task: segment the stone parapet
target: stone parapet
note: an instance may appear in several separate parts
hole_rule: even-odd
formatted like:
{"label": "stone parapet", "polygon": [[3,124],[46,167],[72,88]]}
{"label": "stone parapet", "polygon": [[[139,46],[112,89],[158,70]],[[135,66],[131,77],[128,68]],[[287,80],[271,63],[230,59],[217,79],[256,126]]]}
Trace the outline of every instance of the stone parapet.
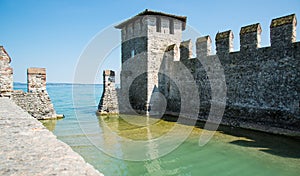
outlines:
{"label": "stone parapet", "polygon": [[89,164],[77,153],[72,150],[70,146],[60,141],[37,120],[17,105],[7,98],[0,97],[0,125],[1,123],[0,134],[0,175],[29,175],[33,176],[44,175],[63,175],[98,176],[104,176],[102,174]]}
{"label": "stone parapet", "polygon": [[38,119],[56,119],[57,115],[54,109],[53,105],[47,92],[46,85],[46,68],[28,68],[27,73],[27,93],[20,91],[13,91],[13,70],[10,66],[11,59],[5,50],[3,46],[0,46],[0,97],[7,97],[11,98],[14,102],[29,113],[29,114]]}

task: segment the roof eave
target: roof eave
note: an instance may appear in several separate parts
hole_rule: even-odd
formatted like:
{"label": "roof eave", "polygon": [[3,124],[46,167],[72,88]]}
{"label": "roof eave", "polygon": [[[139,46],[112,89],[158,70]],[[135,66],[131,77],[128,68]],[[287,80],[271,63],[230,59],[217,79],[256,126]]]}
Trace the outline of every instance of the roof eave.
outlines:
{"label": "roof eave", "polygon": [[120,29],[121,29],[129,23],[133,21],[142,16],[151,15],[158,15],[174,18],[183,22],[182,29],[183,30],[185,30],[186,26],[186,22],[187,18],[186,16],[178,16],[174,15],[161,12],[151,11],[147,9],[146,10],[131,18],[115,26],[115,28]]}

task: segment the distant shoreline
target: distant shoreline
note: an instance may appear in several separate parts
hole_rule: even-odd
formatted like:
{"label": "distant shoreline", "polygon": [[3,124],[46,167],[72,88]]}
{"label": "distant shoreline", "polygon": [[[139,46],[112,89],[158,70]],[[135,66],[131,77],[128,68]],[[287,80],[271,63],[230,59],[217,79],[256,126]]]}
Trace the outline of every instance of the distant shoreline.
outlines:
{"label": "distant shoreline", "polygon": [[[98,84],[84,83],[56,83],[50,82],[52,83],[45,83],[48,85],[58,84],[65,85],[104,85],[102,84]],[[19,82],[13,82],[14,84],[23,85],[27,85],[27,83]],[[117,85],[119,85],[118,83]]]}

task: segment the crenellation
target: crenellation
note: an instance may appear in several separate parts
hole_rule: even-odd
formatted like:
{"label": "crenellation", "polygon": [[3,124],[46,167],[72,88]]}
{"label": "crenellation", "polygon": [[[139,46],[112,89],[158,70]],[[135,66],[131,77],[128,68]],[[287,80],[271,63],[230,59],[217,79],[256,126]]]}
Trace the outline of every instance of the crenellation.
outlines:
{"label": "crenellation", "polygon": [[10,66],[11,60],[10,56],[8,54],[3,46],[0,46],[0,97],[11,97],[11,96],[13,89],[13,68]]}
{"label": "crenellation", "polygon": [[35,92],[45,92],[46,90],[46,69],[44,68],[28,68],[27,71],[27,88],[28,92],[32,93]]}
{"label": "crenellation", "polygon": [[270,27],[270,34],[271,46],[274,47],[278,47],[278,49],[282,49],[284,47],[291,47],[292,42],[296,42],[296,28],[297,22],[295,13],[290,15],[278,18],[272,20]]}
{"label": "crenellation", "polygon": [[169,60],[167,61],[180,61],[180,51],[179,47],[175,44],[171,44],[173,45],[168,46],[165,51],[165,55],[167,56],[163,56],[167,59]]}
{"label": "crenellation", "polygon": [[170,32],[169,26],[170,27],[169,25],[170,21],[169,23],[169,18],[167,18],[161,17],[161,29],[162,27],[161,32],[165,34],[169,34]]}
{"label": "crenellation", "polygon": [[243,51],[253,52],[253,48],[254,49],[260,48],[261,36],[262,28],[261,30],[261,26],[259,23],[255,23],[257,24],[254,24],[242,27],[240,31],[240,50]]}
{"label": "crenellation", "polygon": [[203,37],[199,37],[196,41],[196,52],[197,58],[202,58],[202,57],[211,55],[211,43],[212,43],[211,39],[209,35]]}
{"label": "crenellation", "polygon": [[217,55],[223,55],[233,51],[233,42],[234,36],[231,30],[230,30],[223,32],[219,32],[217,33],[215,38],[216,46]]}
{"label": "crenellation", "polygon": [[[142,49],[146,54],[141,57],[128,59],[130,49],[142,46],[140,42],[135,42],[138,38],[127,41],[122,41],[122,64],[120,97],[126,97],[126,92],[129,92],[128,96],[130,100],[129,104],[135,112],[149,112],[152,106],[151,101],[153,93],[157,93],[157,88],[165,97],[167,104],[165,114],[176,115],[180,114],[182,90],[189,92],[191,87],[180,89],[176,84],[184,85],[193,82],[197,85],[200,99],[200,110],[198,119],[203,120],[207,119],[212,103],[222,101],[224,97],[216,98],[212,95],[220,94],[219,90],[212,90],[226,82],[226,106],[222,121],[223,125],[239,126],[242,122],[244,127],[265,130],[254,126],[258,123],[265,128],[276,127],[286,130],[296,131],[300,129],[300,94],[299,90],[300,80],[300,42],[296,42],[296,18],[295,14],[271,20],[271,46],[265,47],[260,47],[262,29],[259,23],[249,25],[241,27],[239,35],[240,39],[240,51],[233,51],[233,34],[231,30],[217,33],[215,38],[216,54],[211,55],[211,36],[204,36],[197,39],[196,43],[196,58],[192,58],[192,40],[181,41],[182,32],[185,28],[186,18],[155,12],[145,11],[143,18],[147,22],[144,26],[147,30]],[[166,29],[171,25],[170,18],[174,24],[174,34]],[[157,16],[161,22],[161,28],[157,31]],[[119,99],[119,107],[126,103]],[[121,26],[129,23],[125,21]],[[193,76],[193,80],[188,76]],[[191,73],[187,75],[182,73]]]}
{"label": "crenellation", "polygon": [[188,41],[184,41],[180,43],[180,60],[192,58],[193,54],[192,47],[192,41],[190,40],[186,40]]}
{"label": "crenellation", "polygon": [[28,68],[27,71],[27,92],[19,91],[14,91],[12,97],[12,99],[16,104],[29,113],[29,114],[38,119],[56,119],[57,115],[46,88],[46,69],[44,68]]}
{"label": "crenellation", "polygon": [[38,119],[56,119],[57,116],[50,98],[47,92],[46,87],[46,68],[28,68],[27,73],[27,81],[28,93],[20,90],[13,90],[13,70],[10,66],[11,59],[3,47],[1,45],[0,50],[0,97],[8,97],[13,101],[20,107],[29,113],[29,114]]}

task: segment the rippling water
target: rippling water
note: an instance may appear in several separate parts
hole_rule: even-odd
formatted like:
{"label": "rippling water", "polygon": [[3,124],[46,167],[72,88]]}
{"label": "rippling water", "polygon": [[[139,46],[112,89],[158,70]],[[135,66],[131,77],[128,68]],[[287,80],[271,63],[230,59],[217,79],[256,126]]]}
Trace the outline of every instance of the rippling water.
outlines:
{"label": "rippling water", "polygon": [[[137,149],[131,146],[126,146],[122,141],[115,137],[115,135],[134,140],[146,140],[150,138],[156,138],[166,134],[176,123],[161,120],[153,119],[155,122],[148,126],[143,126],[131,125],[125,119],[113,117],[108,118],[98,117],[95,114],[102,90],[102,85],[74,85],[75,99],[75,109],[73,105],[72,84],[47,84],[48,91],[58,114],[64,114],[66,118],[56,121],[42,121],[45,126],[55,134],[58,138],[72,147],[77,152],[83,156],[85,160],[107,176],[124,175],[179,175],[230,176],[234,175],[245,176],[251,175],[272,176],[300,176],[300,141],[295,139],[236,128],[222,127],[215,134],[208,144],[203,147],[199,147],[198,142],[200,134],[203,130],[199,127],[194,127],[189,137],[180,146],[170,153],[157,159],[144,161],[126,161],[109,156],[93,145],[89,139],[97,139],[98,144],[105,144],[118,157],[125,156],[130,151],[138,153]],[[145,155],[150,156],[156,155],[159,149],[154,146],[149,146],[146,150]],[[15,89],[21,89],[26,90],[26,85],[22,84],[15,84]],[[135,118],[140,119],[144,117],[125,117],[128,118]],[[182,135],[179,131],[178,138]],[[181,125],[183,130],[186,127]]]}

